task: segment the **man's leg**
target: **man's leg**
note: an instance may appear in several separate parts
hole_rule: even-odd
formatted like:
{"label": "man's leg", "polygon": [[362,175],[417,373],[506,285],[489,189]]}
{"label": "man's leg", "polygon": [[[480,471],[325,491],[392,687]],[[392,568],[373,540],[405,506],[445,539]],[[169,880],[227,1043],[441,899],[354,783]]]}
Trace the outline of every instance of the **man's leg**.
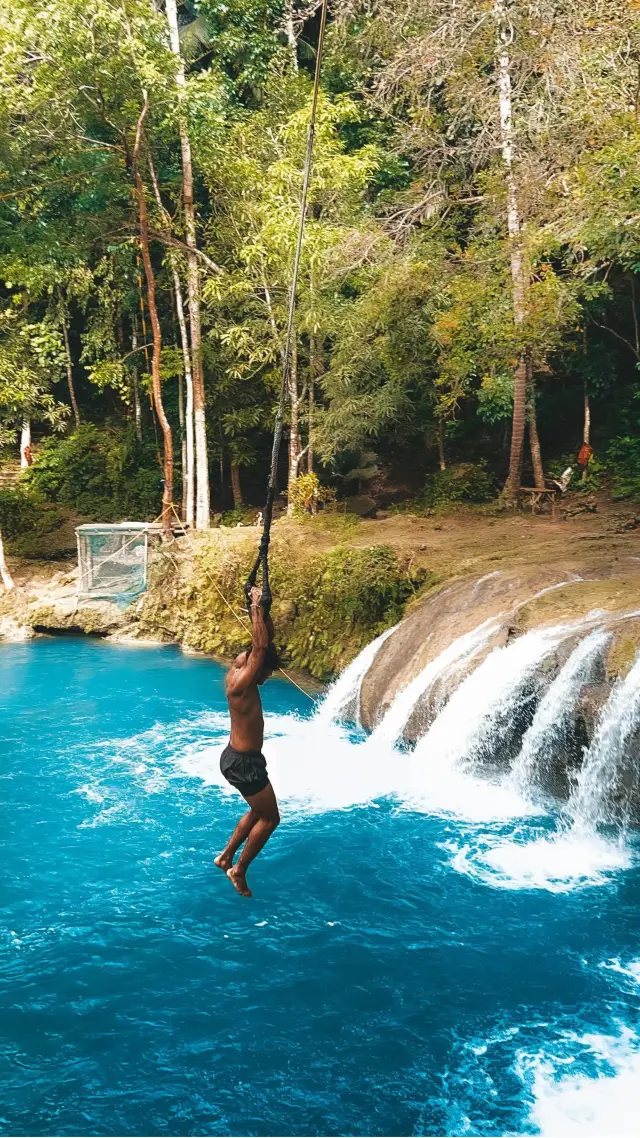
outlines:
{"label": "man's leg", "polygon": [[220,868],[225,872],[232,866],[235,854],[240,847],[247,838],[252,828],[259,821],[259,815],[251,807],[248,812],[244,814],[237,824],[223,852],[214,859],[214,864]]}
{"label": "man's leg", "polygon": [[252,812],[258,814],[258,819],[249,830],[245,846],[235,866],[227,869],[227,875],[238,892],[245,896],[252,896],[246,882],[246,872],[249,865],[265,845],[278,825],[280,820],[279,810],[273,789],[270,783],[261,792],[246,799]]}

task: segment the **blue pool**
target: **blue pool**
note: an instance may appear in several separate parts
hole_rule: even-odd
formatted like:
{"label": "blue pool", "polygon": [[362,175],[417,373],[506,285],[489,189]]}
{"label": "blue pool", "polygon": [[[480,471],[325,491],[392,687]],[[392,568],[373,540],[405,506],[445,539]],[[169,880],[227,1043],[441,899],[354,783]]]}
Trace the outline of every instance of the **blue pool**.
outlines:
{"label": "blue pool", "polygon": [[[183,656],[172,649],[117,647],[93,640],[43,639],[24,645],[0,645],[0,1134],[13,1135],[462,1135],[637,1133],[640,1102],[640,873],[632,844],[608,861],[596,847],[573,847],[570,856],[587,864],[559,875],[547,865],[556,818],[487,810],[470,786],[475,809],[466,809],[462,789],[456,803],[432,807],[403,792],[401,754],[371,754],[357,737],[313,719],[310,701],[282,680],[264,688],[269,738],[266,751],[284,822],[249,874],[254,900],[241,900],[212,862],[239,815],[240,800],[220,784],[216,761],[226,732],[222,669],[213,662]],[[522,872],[523,851],[541,851],[537,872]]]}

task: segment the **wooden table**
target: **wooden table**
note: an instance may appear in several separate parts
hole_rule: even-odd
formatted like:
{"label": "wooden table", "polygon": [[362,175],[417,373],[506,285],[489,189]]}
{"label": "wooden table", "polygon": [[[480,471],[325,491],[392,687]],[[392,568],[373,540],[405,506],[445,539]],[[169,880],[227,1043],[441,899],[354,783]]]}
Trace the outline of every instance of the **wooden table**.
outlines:
{"label": "wooden table", "polygon": [[521,487],[518,493],[518,499],[520,500],[522,496],[526,496],[532,513],[536,513],[538,507],[548,501],[551,506],[551,516],[555,519],[555,512],[557,489],[549,488],[531,488]]}

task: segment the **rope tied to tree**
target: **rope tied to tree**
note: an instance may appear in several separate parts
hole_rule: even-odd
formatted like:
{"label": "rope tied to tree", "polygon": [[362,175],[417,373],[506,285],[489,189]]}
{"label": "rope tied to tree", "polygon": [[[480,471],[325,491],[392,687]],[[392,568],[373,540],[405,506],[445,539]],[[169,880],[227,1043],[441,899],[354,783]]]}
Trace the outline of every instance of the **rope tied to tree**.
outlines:
{"label": "rope tied to tree", "polygon": [[275,421],[270,470],[266,500],[263,515],[263,529],[257,556],[244,588],[247,605],[250,612],[251,600],[250,594],[258,579],[258,573],[262,569],[262,606],[267,616],[273,603],[269,580],[269,550],[274,506],[277,488],[277,468],[284,424],[286,400],[290,382],[291,362],[298,278],[303,244],[308,193],[312,162],[314,142],[328,4],[328,0],[323,0],[317,50],[311,111],[307,139],[297,239],[289,298],[288,317],[284,350],[280,396]]}

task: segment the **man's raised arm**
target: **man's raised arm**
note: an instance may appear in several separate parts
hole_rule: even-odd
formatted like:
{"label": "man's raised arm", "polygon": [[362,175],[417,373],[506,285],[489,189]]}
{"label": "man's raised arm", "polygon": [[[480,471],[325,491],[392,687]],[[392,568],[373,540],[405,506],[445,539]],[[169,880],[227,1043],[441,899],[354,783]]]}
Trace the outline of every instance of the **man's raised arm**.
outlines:
{"label": "man's raised arm", "polygon": [[244,664],[234,669],[231,679],[232,688],[239,694],[246,688],[255,683],[263,668],[267,649],[273,638],[269,626],[273,629],[270,618],[265,622],[264,613],[261,601],[261,590],[255,585],[251,592],[252,645]]}

